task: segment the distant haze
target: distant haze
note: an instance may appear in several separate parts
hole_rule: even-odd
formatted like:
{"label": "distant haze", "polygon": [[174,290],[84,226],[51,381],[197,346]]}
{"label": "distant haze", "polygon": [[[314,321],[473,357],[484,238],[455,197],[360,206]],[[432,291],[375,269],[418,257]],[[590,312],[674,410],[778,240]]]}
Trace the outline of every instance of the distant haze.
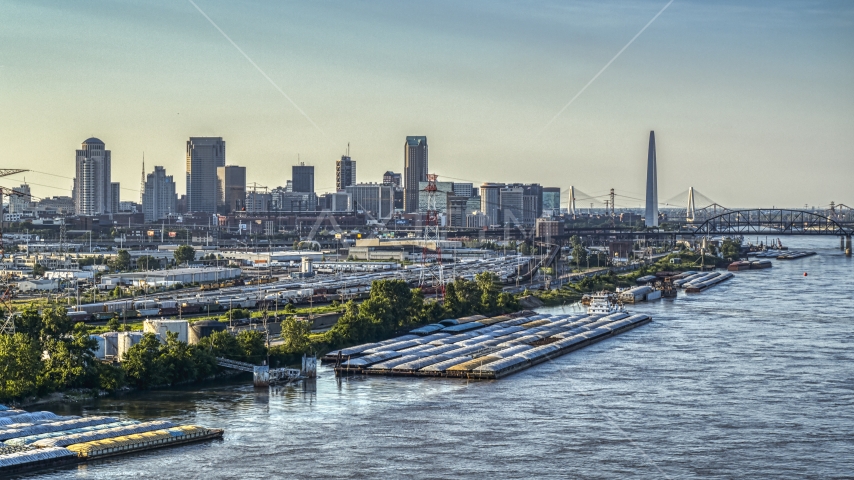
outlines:
{"label": "distant haze", "polygon": [[603,194],[613,187],[622,196],[616,207],[640,207],[643,198],[648,134],[655,129],[658,155],[659,200],[665,201],[690,187],[726,206],[796,206],[854,202],[854,3],[803,1],[760,2],[676,0],[541,136],[539,130],[666,4],[666,0],[634,2],[376,1],[293,2],[193,0],[320,127],[322,134],[188,1],[5,1],[0,4],[0,136],[3,168],[28,168],[39,171],[0,180],[5,187],[19,185],[25,175],[36,196],[70,195],[75,149],[89,136],[99,137],[112,152],[113,180],[123,183],[122,200],[137,200],[143,151],[147,170],[162,164],[184,192],[185,143],[189,136],[222,136],[227,142],[227,163],[247,166],[247,181],[271,187],[284,185],[297,158],[315,166],[318,191],[335,189],[335,162],[349,145],[359,181],[381,181],[383,171],[402,171],[405,135],[428,136],[430,169],[443,181],[520,181]]}

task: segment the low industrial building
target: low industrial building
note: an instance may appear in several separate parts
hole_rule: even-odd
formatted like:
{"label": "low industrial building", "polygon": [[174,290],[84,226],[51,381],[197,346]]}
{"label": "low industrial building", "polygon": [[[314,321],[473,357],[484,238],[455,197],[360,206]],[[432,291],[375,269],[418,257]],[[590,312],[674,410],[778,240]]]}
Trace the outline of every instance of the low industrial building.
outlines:
{"label": "low industrial building", "polygon": [[361,246],[357,247],[350,247],[348,257],[353,260],[372,261],[390,261],[403,262],[407,257],[407,248],[398,246]]}
{"label": "low industrial building", "polygon": [[40,280],[25,280],[17,283],[18,290],[22,292],[39,291],[50,291],[59,289],[59,280],[55,279],[44,279]]}
{"label": "low industrial building", "polygon": [[243,272],[238,268],[214,267],[206,267],[204,268],[183,268],[142,272],[124,273],[109,275],[104,275],[101,279],[101,288],[110,288],[120,285],[127,285],[142,286],[147,285],[168,286],[180,283],[184,284],[195,283],[207,283],[223,281],[240,277]]}
{"label": "low industrial building", "polygon": [[250,266],[273,266],[292,263],[296,264],[302,262],[303,258],[309,258],[314,261],[323,261],[323,252],[307,250],[293,250],[295,251],[265,252],[233,252],[225,251],[221,252],[224,258],[235,261],[239,264]]}
{"label": "low industrial building", "polygon": [[71,279],[90,280],[94,278],[94,272],[90,270],[71,270],[59,269],[45,272],[44,278],[49,279],[59,279],[66,280]]}

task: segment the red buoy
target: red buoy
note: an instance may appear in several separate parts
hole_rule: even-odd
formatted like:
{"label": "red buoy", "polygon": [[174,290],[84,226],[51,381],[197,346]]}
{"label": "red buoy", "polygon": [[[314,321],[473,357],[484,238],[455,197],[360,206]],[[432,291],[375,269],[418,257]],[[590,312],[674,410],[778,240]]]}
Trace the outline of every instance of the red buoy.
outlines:
{"label": "red buoy", "polygon": [[805,273],[804,271],[804,275],[805,277],[808,276],[806,271]]}

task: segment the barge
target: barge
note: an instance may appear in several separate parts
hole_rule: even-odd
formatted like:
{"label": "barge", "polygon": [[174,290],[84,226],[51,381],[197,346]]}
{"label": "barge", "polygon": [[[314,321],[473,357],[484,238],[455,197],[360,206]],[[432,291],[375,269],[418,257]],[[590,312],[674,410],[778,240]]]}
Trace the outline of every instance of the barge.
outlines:
{"label": "barge", "polygon": [[682,288],[688,293],[698,293],[708,288],[735,277],[731,272],[719,273],[715,272],[696,281],[693,281],[687,284]]}
{"label": "barge", "polygon": [[[430,334],[422,335],[413,333],[385,341],[334,351],[322,358],[323,362],[335,362],[335,375],[373,375],[478,379],[498,379],[593,344],[650,322],[651,318],[643,314],[632,315],[624,311],[620,305],[599,300],[592,302],[586,314],[537,314],[533,311],[476,320],[458,319],[440,322],[450,325],[440,330],[419,328],[412,331]],[[464,331],[454,328],[459,325],[472,326]]]}
{"label": "barge", "polygon": [[50,412],[37,412],[31,413],[0,406],[0,463],[0,477],[46,469],[58,468],[85,462],[89,460],[214,439],[222,438],[224,431],[196,426],[180,426],[167,421],[140,422],[131,420],[121,420],[110,417],[60,417]]}

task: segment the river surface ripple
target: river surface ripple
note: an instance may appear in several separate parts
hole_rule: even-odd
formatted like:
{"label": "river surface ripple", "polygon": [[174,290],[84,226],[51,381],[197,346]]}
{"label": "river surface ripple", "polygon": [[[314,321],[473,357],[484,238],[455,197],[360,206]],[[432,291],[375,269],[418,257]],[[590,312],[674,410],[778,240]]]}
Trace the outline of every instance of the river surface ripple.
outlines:
{"label": "river surface ripple", "polygon": [[[204,478],[591,478],[851,478],[854,473],[854,302],[852,298],[854,262],[838,251],[838,238],[791,238],[785,242],[792,247],[819,251],[819,255],[795,261],[775,261],[772,269],[736,273],[736,278],[703,293],[629,307],[633,311],[651,314],[655,321],[622,335],[498,381],[364,377],[336,380],[330,370],[323,368],[314,390],[301,386],[255,390],[246,377],[177,390],[148,392],[101,400],[94,404],[50,406],[55,412],[115,415],[140,420],[164,418],[180,423],[225,428],[225,440],[129,455],[51,472],[30,475],[26,478]],[[576,307],[543,308],[548,312],[574,311]]]}

